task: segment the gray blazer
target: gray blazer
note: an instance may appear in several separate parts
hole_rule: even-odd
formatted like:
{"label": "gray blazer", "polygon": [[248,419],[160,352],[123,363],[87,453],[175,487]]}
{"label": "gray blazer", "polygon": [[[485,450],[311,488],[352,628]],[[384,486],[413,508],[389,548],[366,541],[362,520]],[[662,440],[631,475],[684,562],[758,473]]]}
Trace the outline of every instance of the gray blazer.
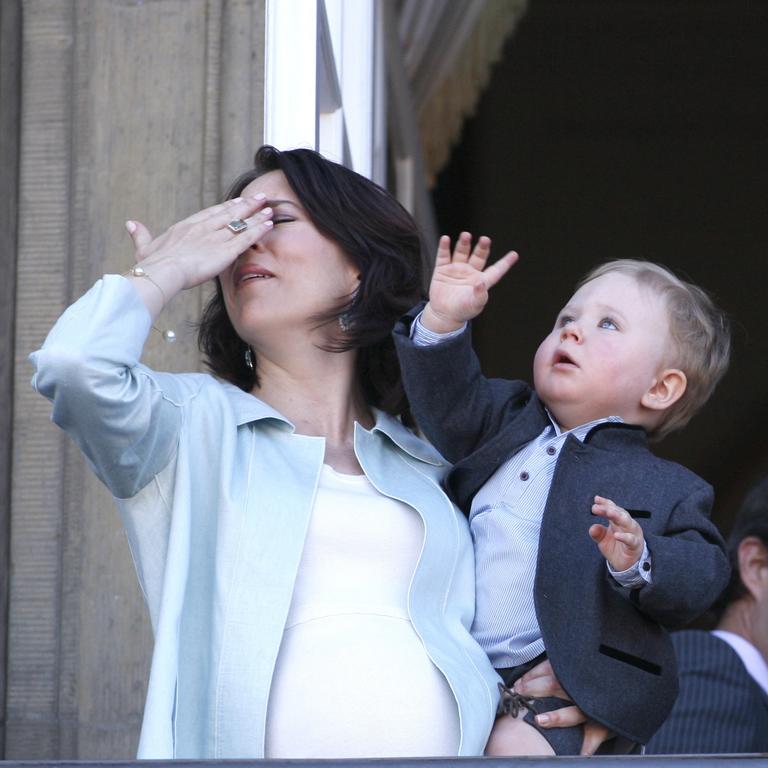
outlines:
{"label": "gray blazer", "polygon": [[670,715],[648,744],[647,754],[746,753],[768,753],[768,696],[750,675],[736,652],[724,641],[708,632],[691,630],[672,634],[672,640],[677,658],[680,677],[680,693]]}
{"label": "gray blazer", "polygon": [[[677,673],[674,652],[665,627],[680,628],[705,611],[728,583],[729,567],[722,538],[708,517],[713,499],[712,487],[683,467],[657,458],[648,449],[645,431],[637,426],[604,423],[593,429],[582,443],[570,436],[561,450],[542,520],[534,592],[535,607],[546,651],[563,688],[586,714],[633,741],[646,743],[668,715],[677,694]],[[445,483],[454,500],[468,515],[473,495],[509,457],[540,434],[549,422],[544,407],[526,382],[484,378],[472,348],[470,330],[438,345],[418,348],[409,338],[410,325],[420,306],[397,325],[394,334],[406,390],[415,418],[426,435],[454,466]],[[596,520],[590,509],[597,493],[628,509],[642,526],[653,563],[653,583],[640,589],[623,588],[609,576],[605,562],[587,530]]]}

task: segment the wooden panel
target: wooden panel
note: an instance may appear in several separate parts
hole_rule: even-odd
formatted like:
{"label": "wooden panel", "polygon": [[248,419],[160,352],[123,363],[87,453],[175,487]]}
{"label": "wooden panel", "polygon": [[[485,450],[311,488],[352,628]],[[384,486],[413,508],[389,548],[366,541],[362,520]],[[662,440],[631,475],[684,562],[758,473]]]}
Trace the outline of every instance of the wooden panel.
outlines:
{"label": "wooden panel", "polygon": [[[19,0],[11,0],[0,4],[0,129],[0,270],[3,278],[0,282],[0,659],[6,659],[7,608],[9,552],[12,445],[12,412],[15,291],[18,161],[21,29],[21,8]],[[0,663],[0,757],[4,756],[5,728],[5,665]]]}
{"label": "wooden panel", "polygon": [[[30,389],[28,353],[38,347],[61,311],[105,272],[122,273],[132,265],[132,249],[123,225],[127,218],[139,219],[157,234],[180,218],[218,200],[231,175],[247,167],[262,130],[263,0],[155,0],[152,4],[130,0],[24,0],[24,18],[20,189],[19,276],[17,311],[14,437],[18,444],[13,471],[10,610],[9,622],[7,758],[118,759],[135,755],[151,650],[149,623],[124,536],[108,492],[92,477],[74,446],[49,423],[50,406]],[[159,318],[158,327],[174,327],[180,340],[169,346],[153,333],[144,352],[145,363],[168,370],[194,370],[200,367],[194,328],[206,291],[201,289],[182,294]]]}
{"label": "wooden panel", "polygon": [[[74,273],[84,277],[74,293],[78,294],[104,272],[123,272],[133,263],[132,248],[123,224],[127,218],[138,218],[156,233],[201,207],[206,45],[206,3],[202,0],[170,0],[144,4],[79,2],[78,67],[85,80],[78,84],[82,121],[76,132],[73,214],[76,236],[73,242]],[[79,641],[76,663],[77,697],[70,705],[78,717],[78,757],[101,759],[134,754],[143,702],[151,645],[147,619],[122,530],[108,494],[87,472],[83,477],[84,499],[69,499],[73,543],[79,542],[81,553],[78,588],[62,619],[78,621]],[[144,359],[152,366],[182,370],[196,369],[199,357],[189,325],[200,313],[199,291],[178,296],[157,322],[159,326],[171,325],[178,331],[179,343],[167,345],[153,332]]]}
{"label": "wooden panel", "polygon": [[51,1],[24,3],[18,265],[14,417],[14,456],[12,488],[11,579],[9,611],[6,756],[52,758],[58,755],[58,690],[61,503],[63,488],[63,440],[48,425],[48,409],[28,386],[30,371],[25,356],[40,343],[51,321],[68,300],[68,276],[70,108],[73,46],[72,3]]}
{"label": "wooden panel", "polygon": [[224,6],[222,22],[222,39],[226,41],[221,50],[221,78],[218,84],[220,119],[222,139],[221,143],[219,195],[224,192],[234,178],[244,170],[252,166],[253,155],[262,142],[264,131],[264,76],[265,0],[229,0]]}

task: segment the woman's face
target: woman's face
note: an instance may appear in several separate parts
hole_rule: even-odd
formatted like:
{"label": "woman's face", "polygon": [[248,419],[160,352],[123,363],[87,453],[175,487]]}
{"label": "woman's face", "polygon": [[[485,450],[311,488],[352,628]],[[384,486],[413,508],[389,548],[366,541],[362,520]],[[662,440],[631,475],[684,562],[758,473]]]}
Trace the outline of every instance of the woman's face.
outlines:
{"label": "woman's face", "polygon": [[351,260],[337,245],[320,234],[307,215],[281,171],[272,171],[254,180],[241,193],[243,197],[264,193],[267,199],[265,204],[273,209],[274,228],[263,237],[261,241],[239,256],[233,265],[219,275],[227,311],[235,329],[244,340],[258,347],[260,339],[274,339],[276,334],[286,333],[296,329],[321,334],[321,341],[329,341],[338,330],[338,325],[317,331],[317,318],[344,304],[359,285],[359,272]]}

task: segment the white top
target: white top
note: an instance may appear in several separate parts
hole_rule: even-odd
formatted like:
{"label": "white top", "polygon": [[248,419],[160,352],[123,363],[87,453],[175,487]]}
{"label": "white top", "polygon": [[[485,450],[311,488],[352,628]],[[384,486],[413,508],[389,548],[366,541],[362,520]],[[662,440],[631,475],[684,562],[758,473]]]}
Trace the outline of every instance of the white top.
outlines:
{"label": "white top", "polygon": [[322,472],[270,693],[267,721],[265,757],[272,758],[313,758],[435,756],[456,755],[460,734],[457,708],[446,679],[431,662],[409,618],[407,603],[410,582],[421,552],[425,532],[419,514],[412,507],[379,494],[364,475],[344,475],[325,465]]}
{"label": "white top", "polygon": [[768,663],[759,650],[743,637],[735,633],[723,630],[715,630],[711,633],[731,646],[740,658],[750,676],[754,679],[761,688],[768,694]]}

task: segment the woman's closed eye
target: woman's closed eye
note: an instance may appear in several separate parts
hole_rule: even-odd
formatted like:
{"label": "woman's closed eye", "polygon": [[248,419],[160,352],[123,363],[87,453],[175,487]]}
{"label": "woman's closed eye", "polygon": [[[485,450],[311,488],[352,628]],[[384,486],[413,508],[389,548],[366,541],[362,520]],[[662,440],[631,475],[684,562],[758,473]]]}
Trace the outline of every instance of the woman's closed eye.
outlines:
{"label": "woman's closed eye", "polygon": [[283,215],[275,215],[272,220],[274,226],[295,221],[294,217]]}

